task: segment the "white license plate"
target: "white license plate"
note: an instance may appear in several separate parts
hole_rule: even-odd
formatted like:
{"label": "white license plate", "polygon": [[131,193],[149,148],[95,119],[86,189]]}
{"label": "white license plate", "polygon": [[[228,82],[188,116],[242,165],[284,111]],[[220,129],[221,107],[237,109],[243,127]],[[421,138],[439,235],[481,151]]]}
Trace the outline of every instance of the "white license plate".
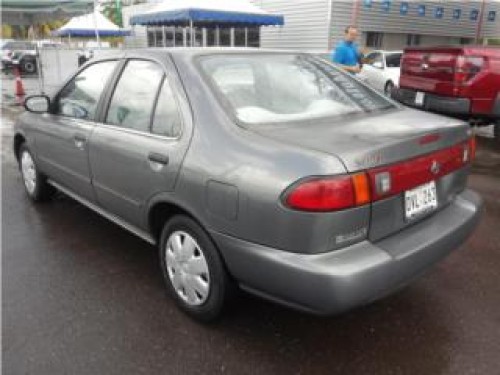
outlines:
{"label": "white license plate", "polygon": [[405,216],[407,220],[410,220],[421,215],[436,209],[438,205],[436,189],[436,185],[434,181],[425,184],[417,187],[411,190],[405,191]]}
{"label": "white license plate", "polygon": [[415,105],[419,106],[423,106],[425,97],[425,93],[421,92],[417,92],[415,98]]}

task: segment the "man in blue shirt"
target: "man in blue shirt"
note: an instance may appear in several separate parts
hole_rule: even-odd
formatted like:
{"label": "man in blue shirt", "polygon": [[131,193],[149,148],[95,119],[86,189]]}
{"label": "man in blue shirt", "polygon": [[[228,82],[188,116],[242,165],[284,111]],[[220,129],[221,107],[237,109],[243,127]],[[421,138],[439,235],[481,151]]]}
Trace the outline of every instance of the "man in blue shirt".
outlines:
{"label": "man in blue shirt", "polygon": [[357,38],[358,34],[358,30],[353,26],[348,26],[345,30],[345,36],[344,40],[340,42],[332,52],[331,58],[333,62],[341,66],[344,70],[353,74],[361,72],[361,67],[360,62],[362,55],[359,51],[358,46],[355,42]]}

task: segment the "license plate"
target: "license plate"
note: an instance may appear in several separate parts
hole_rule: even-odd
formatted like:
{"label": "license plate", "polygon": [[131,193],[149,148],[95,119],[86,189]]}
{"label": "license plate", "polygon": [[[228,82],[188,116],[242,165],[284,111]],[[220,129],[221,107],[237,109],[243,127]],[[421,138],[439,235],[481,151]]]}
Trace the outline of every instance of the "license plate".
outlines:
{"label": "license plate", "polygon": [[425,97],[425,93],[421,92],[417,92],[415,98],[415,105],[419,106],[423,106]]}
{"label": "license plate", "polygon": [[423,214],[427,213],[436,209],[438,205],[437,198],[436,189],[436,185],[434,181],[425,184],[417,187],[411,190],[405,191],[405,215],[407,220],[410,220]]}

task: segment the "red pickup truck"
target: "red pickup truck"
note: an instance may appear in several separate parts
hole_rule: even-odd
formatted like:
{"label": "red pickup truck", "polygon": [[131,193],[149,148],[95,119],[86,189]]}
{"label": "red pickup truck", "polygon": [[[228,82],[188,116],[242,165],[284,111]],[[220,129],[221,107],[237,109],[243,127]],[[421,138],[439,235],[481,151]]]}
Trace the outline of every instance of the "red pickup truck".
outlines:
{"label": "red pickup truck", "polygon": [[395,99],[407,105],[466,119],[475,125],[496,124],[494,128],[495,138],[500,141],[500,48],[481,46],[450,46],[448,47],[416,47],[406,48],[402,57],[399,89],[394,90],[392,94]]}

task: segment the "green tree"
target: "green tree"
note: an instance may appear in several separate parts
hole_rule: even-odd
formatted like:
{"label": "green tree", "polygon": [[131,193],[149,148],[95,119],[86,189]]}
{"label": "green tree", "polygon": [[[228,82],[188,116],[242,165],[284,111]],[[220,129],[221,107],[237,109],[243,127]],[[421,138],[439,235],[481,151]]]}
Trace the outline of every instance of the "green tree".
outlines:
{"label": "green tree", "polygon": [[121,8],[121,0],[110,0],[112,1],[107,1],[103,6],[103,13],[109,20],[115,24],[120,27],[123,27],[122,13]]}
{"label": "green tree", "polygon": [[11,26],[6,24],[2,24],[1,29],[1,38],[8,39],[12,38],[13,31]]}

